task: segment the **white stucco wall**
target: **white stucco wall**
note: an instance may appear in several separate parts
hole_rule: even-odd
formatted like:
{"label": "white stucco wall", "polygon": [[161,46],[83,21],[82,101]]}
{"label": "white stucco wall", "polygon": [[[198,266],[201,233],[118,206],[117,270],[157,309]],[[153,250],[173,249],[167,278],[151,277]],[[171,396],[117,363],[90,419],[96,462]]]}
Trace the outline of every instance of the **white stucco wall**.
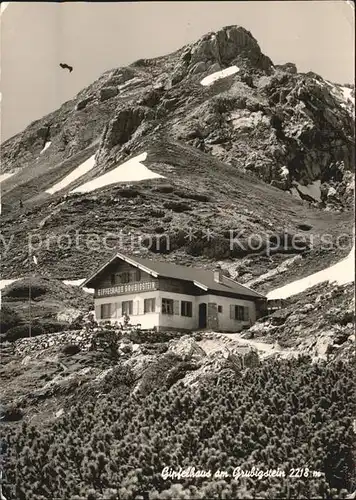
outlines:
{"label": "white stucco wall", "polygon": [[[222,313],[218,313],[219,330],[223,331],[236,332],[240,331],[245,326],[255,322],[256,318],[256,312],[254,303],[244,300],[212,295],[193,296],[171,292],[161,291],[152,291],[120,296],[95,298],[95,316],[100,321],[98,314],[101,305],[109,303],[114,304],[110,321],[113,322],[120,321],[122,315],[121,302],[133,300],[133,313],[130,318],[132,324],[141,324],[141,328],[146,329],[150,329],[154,327],[159,327],[164,329],[175,328],[191,330],[197,330],[199,327],[199,304],[204,303],[215,303],[223,308]],[[249,307],[249,320],[244,322],[230,318],[230,304]],[[175,301],[179,301],[179,314],[170,315],[161,313],[162,305],[162,298],[171,299]],[[152,313],[148,313],[144,314],[144,298],[156,298],[156,311]],[[192,317],[181,316],[180,301],[187,301],[192,302]]]}
{"label": "white stucco wall", "polygon": [[[141,324],[141,329],[151,329],[158,326],[159,322],[159,317],[158,306],[160,301],[159,299],[159,291],[154,291],[137,294],[123,295],[111,297],[105,297],[95,298],[95,316],[97,320],[101,320],[98,316],[98,309],[103,304],[109,303],[114,304],[110,321],[113,323],[121,321],[122,315],[122,310],[121,305],[122,301],[133,301],[133,313],[130,317],[130,321],[132,325]],[[148,313],[144,314],[144,299],[148,298],[156,298],[156,312]],[[101,321],[109,321],[108,319],[104,319]]]}
{"label": "white stucco wall", "polygon": [[179,302],[179,314],[167,315],[169,314],[161,314],[161,300],[159,300],[157,304],[159,308],[159,327],[164,328],[176,328],[192,330],[196,330],[198,327],[198,312],[196,304],[196,297],[189,295],[177,293],[172,292],[160,291],[160,297],[175,300],[180,302],[185,301],[192,302],[192,317],[180,316],[181,306]]}
{"label": "white stucco wall", "polygon": [[[256,311],[255,304],[252,302],[244,300],[212,295],[198,297],[201,299],[201,302],[207,302],[215,303],[223,307],[222,313],[218,313],[219,330],[233,332],[237,332],[243,329],[244,325],[250,325],[250,319],[253,324],[256,320]],[[244,322],[230,318],[230,306],[232,304],[250,308],[249,309],[249,320]]]}

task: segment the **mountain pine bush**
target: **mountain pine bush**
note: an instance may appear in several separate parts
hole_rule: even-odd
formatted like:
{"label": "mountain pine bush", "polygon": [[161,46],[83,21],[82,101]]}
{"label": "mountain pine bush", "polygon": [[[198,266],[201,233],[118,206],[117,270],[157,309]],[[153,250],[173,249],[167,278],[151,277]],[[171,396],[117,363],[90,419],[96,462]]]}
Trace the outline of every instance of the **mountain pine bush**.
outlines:
{"label": "mountain pine bush", "polygon": [[[355,407],[354,377],[352,363],[346,362],[313,364],[307,357],[285,361],[271,360],[253,370],[236,375],[228,371],[221,372],[214,379],[202,380],[199,386],[185,387],[180,381],[169,388],[162,384],[160,375],[151,392],[143,391],[142,396],[131,394],[135,382],[130,370],[119,366],[104,379],[100,391],[78,392],[76,402],[51,424],[35,426],[25,422],[3,428],[8,447],[4,481],[4,494],[7,499],[31,500],[46,499],[127,499],[280,498],[340,498],[355,485],[352,424]],[[236,466],[248,471],[255,467],[263,471],[275,468],[289,473],[292,468],[306,468],[321,472],[321,477],[272,477],[259,479],[255,477],[233,478],[232,473]],[[165,466],[176,470],[192,466],[197,470],[228,471],[229,477],[165,479],[160,475]],[[156,365],[147,383],[154,385]],[[170,364],[167,355],[162,369],[168,371]]]}

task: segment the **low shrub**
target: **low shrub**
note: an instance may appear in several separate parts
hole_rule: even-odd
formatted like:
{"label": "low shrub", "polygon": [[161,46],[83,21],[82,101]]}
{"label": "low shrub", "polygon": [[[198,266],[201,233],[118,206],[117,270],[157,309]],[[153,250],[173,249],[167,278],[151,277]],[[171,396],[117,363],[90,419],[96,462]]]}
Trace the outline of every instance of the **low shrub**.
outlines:
{"label": "low shrub", "polygon": [[171,210],[176,213],[180,213],[192,210],[192,208],[189,204],[182,202],[178,201],[175,201],[171,200],[173,201],[168,201],[164,203],[164,208]]}
{"label": "low shrub", "polygon": [[41,324],[44,330],[44,333],[55,333],[63,331],[69,329],[69,325],[66,323],[53,320],[53,321],[50,320],[42,323]]}
{"label": "low shrub", "polygon": [[140,193],[137,189],[131,188],[122,188],[118,193],[119,196],[126,198],[134,198],[140,195]]}
{"label": "low shrub", "polygon": [[5,338],[6,341],[13,342],[20,339],[42,335],[42,334],[46,333],[44,329],[41,325],[37,324],[30,325],[26,323],[14,327],[9,329],[6,333]]}
{"label": "low shrub", "polygon": [[70,356],[74,355],[80,352],[81,350],[80,346],[76,344],[66,344],[62,349],[62,354]]}
{"label": "low shrub", "polygon": [[7,287],[4,292],[4,296],[8,298],[14,298],[27,299],[31,296],[32,300],[46,294],[48,290],[45,285],[36,281],[36,279],[31,279],[31,283],[28,278],[24,278],[26,279],[16,281]]}
{"label": "low shrub", "polygon": [[154,190],[154,191],[162,193],[172,193],[174,191],[174,187],[168,184],[164,184],[157,186]]}
{"label": "low shrub", "polygon": [[165,234],[162,234],[162,237],[148,238],[143,238],[141,243],[147,248],[151,251],[158,254],[167,254],[174,251],[184,247],[187,241],[186,237],[186,233],[182,230],[177,231]]}
{"label": "low shrub", "polygon": [[3,406],[1,409],[0,415],[1,421],[6,422],[13,422],[21,420],[23,417],[23,413],[21,409],[18,406],[14,405],[6,405],[8,406]]}
{"label": "low shrub", "polygon": [[[355,410],[354,362],[313,363],[310,358],[268,359],[253,369],[237,375],[230,370],[223,370],[213,378],[202,378],[198,385],[184,385],[181,381],[167,389],[167,374],[171,371],[176,376],[187,367],[179,357],[165,354],[145,368],[139,392],[133,391],[138,377],[126,366],[115,366],[100,383],[99,390],[89,391],[84,386],[66,409],[66,414],[50,422],[36,420],[7,428],[6,443],[8,450],[3,488],[5,498],[71,499],[93,495],[94,484],[97,498],[105,497],[99,491],[120,488],[120,494],[114,498],[185,498],[190,500],[200,498],[318,498],[322,499],[343,498],[354,486],[354,434],[352,428]],[[165,466],[175,470],[193,463],[197,470],[212,470],[211,478],[192,477],[164,480],[160,474]],[[278,469],[283,473],[280,477],[233,479],[233,472],[236,467],[246,470]],[[298,478],[289,477],[291,469],[299,468],[306,463],[310,473]],[[229,475],[222,481],[213,474],[218,470],[226,470]],[[317,477],[312,477],[310,471],[317,471]]]}
{"label": "low shrub", "polygon": [[14,327],[18,325],[21,321],[21,318],[17,312],[7,304],[3,304],[0,311],[0,330],[1,334],[2,334],[6,333],[9,329]]}
{"label": "low shrub", "polygon": [[176,193],[175,194],[182,198],[186,199],[190,199],[203,202],[207,202],[210,201],[210,197],[204,194],[191,192],[188,191],[178,190],[174,192]]}
{"label": "low shrub", "polygon": [[165,216],[165,212],[164,210],[156,209],[151,209],[149,212],[150,217],[161,218],[163,218]]}

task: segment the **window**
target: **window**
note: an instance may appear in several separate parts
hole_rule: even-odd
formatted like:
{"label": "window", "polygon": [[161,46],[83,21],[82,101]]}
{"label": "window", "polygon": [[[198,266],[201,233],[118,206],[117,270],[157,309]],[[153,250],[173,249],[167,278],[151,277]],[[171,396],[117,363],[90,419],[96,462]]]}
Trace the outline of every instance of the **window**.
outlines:
{"label": "window", "polygon": [[235,306],[235,319],[243,321],[244,319],[244,307],[242,306]]}
{"label": "window", "polygon": [[111,285],[115,285],[116,281],[116,276],[115,274],[111,274]]}
{"label": "window", "polygon": [[101,319],[110,319],[111,317],[111,303],[106,303],[108,304],[101,304],[101,311],[100,315]]}
{"label": "window", "polygon": [[130,280],[130,274],[129,272],[125,272],[123,273],[122,273],[120,277],[121,279],[121,283],[128,283]]}
{"label": "window", "polygon": [[192,302],[186,301],[182,301],[181,304],[181,315],[184,316],[188,317],[192,317]]}
{"label": "window", "polygon": [[115,282],[118,283],[123,283],[121,284],[139,281],[141,280],[141,272],[139,269],[135,269],[135,270],[118,273],[115,276]]}
{"label": "window", "polygon": [[173,299],[167,299],[163,298],[162,301],[162,314],[166,314],[173,315],[174,311],[174,303]]}
{"label": "window", "polygon": [[147,299],[144,299],[144,313],[150,313],[155,312],[156,308],[156,303],[155,298],[151,298]]}
{"label": "window", "polygon": [[122,315],[126,314],[128,315],[132,315],[133,313],[133,302],[132,300],[130,301],[123,301],[122,304]]}
{"label": "window", "polygon": [[223,311],[223,306],[219,305],[218,306],[218,313],[222,313]]}
{"label": "window", "polygon": [[241,321],[248,321],[249,317],[249,308],[247,307],[236,305],[232,305],[231,308],[231,312],[230,317],[236,320]]}

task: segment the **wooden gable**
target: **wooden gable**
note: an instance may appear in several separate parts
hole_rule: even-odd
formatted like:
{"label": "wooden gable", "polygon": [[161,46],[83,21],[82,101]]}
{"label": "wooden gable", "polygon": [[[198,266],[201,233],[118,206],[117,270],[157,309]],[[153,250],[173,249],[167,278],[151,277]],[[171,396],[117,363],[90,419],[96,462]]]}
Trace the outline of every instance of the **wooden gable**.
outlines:
{"label": "wooden gable", "polygon": [[95,297],[123,295],[143,291],[155,290],[157,287],[157,279],[150,275],[149,273],[142,270],[137,267],[122,260],[116,260],[107,266],[98,276],[94,286],[95,290]]}

